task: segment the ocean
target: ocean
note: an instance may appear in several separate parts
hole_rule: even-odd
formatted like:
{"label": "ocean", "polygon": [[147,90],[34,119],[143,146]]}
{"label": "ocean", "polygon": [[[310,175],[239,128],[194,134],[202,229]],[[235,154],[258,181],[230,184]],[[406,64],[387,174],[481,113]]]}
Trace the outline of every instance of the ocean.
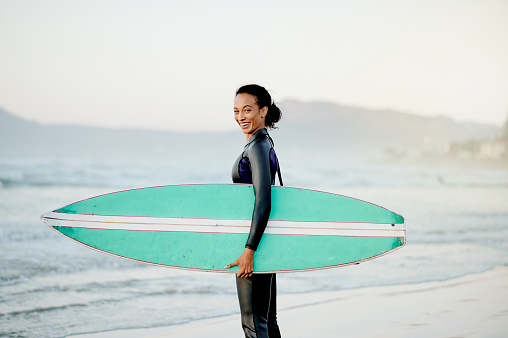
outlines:
{"label": "ocean", "polygon": [[[81,199],[128,188],[181,183],[229,183],[232,161],[206,162],[188,160],[185,164],[166,161],[133,161],[108,159],[2,158],[0,165],[0,337],[62,337],[75,334],[171,325],[206,318],[238,313],[234,275],[230,274],[201,273],[146,265],[125,260],[94,251],[79,245],[47,227],[40,219],[41,214]],[[278,274],[278,293],[299,293],[440,280],[488,270],[501,265],[508,265],[508,169],[419,164],[345,163],[341,159],[316,161],[296,156],[285,161],[281,160],[285,185],[326,191],[362,199],[383,206],[405,216],[407,231],[407,245],[391,254],[358,265],[319,271]]]}

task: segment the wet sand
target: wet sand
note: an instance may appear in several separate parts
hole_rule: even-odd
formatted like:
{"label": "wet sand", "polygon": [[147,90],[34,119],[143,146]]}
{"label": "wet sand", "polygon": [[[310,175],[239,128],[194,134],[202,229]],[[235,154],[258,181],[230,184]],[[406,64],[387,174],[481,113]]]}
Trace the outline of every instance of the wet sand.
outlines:
{"label": "wet sand", "polygon": [[[320,292],[300,294],[283,294],[278,297],[279,309],[278,317],[282,336],[294,338],[325,337],[508,337],[508,267],[499,267],[482,273],[469,275],[449,280],[443,281]],[[165,327],[115,331],[75,336],[80,338],[133,337],[167,338],[214,337],[243,337],[239,314],[203,320],[184,324]]]}

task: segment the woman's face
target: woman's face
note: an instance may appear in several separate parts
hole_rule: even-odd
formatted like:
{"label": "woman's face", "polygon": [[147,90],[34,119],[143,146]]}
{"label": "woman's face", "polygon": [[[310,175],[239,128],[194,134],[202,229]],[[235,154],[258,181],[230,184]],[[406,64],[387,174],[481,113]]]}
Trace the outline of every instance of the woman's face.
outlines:
{"label": "woman's face", "polygon": [[264,107],[260,109],[256,101],[256,99],[253,95],[241,93],[236,96],[234,102],[234,115],[235,119],[239,125],[243,132],[247,136],[247,140],[249,140],[250,136],[258,130],[265,128],[265,118],[269,107]]}

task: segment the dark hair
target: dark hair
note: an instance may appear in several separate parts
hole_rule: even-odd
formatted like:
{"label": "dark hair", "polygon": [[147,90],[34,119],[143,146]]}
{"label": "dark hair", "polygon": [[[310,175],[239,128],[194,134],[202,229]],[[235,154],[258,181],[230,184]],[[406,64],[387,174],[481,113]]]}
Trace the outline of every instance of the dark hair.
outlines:
{"label": "dark hair", "polygon": [[256,98],[256,102],[261,110],[264,106],[268,107],[268,111],[265,120],[265,126],[272,129],[276,129],[275,124],[281,119],[282,113],[272,100],[271,96],[267,90],[263,87],[256,84],[249,84],[240,87],[236,92],[236,95],[241,94],[250,94]]}

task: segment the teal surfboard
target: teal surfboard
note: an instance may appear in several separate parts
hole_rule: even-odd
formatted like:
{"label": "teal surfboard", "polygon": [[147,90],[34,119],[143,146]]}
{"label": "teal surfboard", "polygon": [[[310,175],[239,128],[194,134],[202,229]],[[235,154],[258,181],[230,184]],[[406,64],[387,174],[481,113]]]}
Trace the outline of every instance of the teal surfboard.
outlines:
{"label": "teal surfboard", "polygon": [[[83,200],[44,214],[40,217],[46,224],[66,236],[91,248],[116,256],[145,263],[177,268],[219,272],[233,272],[239,268],[225,269],[223,267],[237,259],[243,252],[249,231],[255,197],[252,184],[191,184],[142,188],[111,193]],[[374,204],[341,195],[304,189],[273,186],[272,191],[272,207],[269,221],[255,256],[255,273],[302,271],[335,267],[358,263],[378,257],[401,247],[405,244],[404,217]]]}

